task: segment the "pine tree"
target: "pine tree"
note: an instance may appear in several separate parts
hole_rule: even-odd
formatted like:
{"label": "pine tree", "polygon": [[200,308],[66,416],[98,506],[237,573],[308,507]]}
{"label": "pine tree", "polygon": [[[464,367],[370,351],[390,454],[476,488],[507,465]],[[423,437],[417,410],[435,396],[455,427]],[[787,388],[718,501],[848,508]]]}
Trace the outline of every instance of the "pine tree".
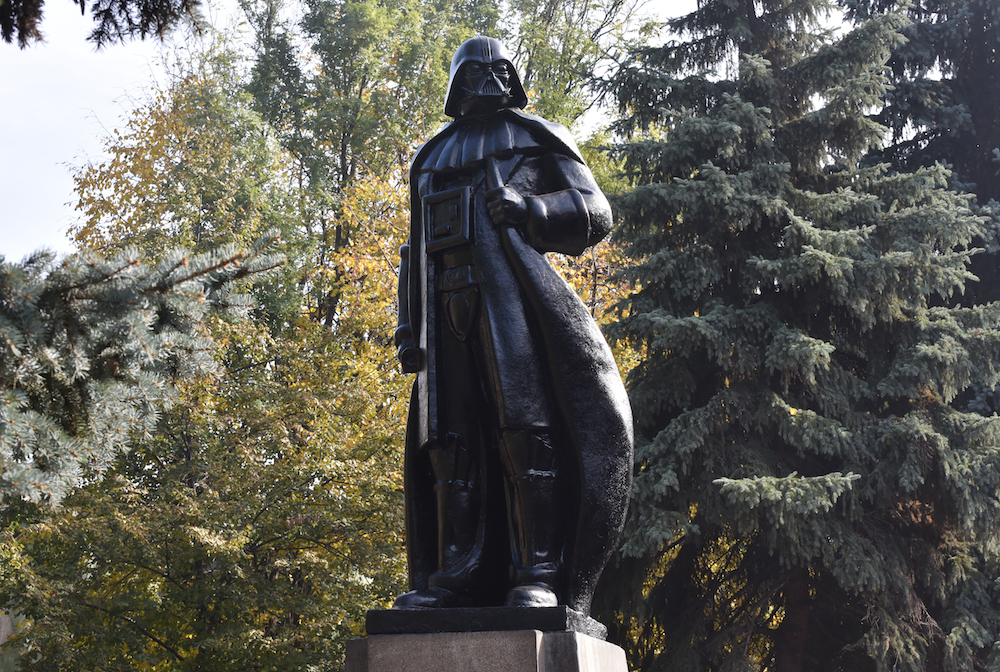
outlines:
{"label": "pine tree", "polygon": [[279,264],[276,257],[263,252],[273,241],[269,238],[258,241],[247,255],[230,246],[192,257],[179,249],[154,264],[142,263],[136,250],[128,250],[110,259],[88,254],[57,261],[51,253],[36,253],[21,263],[0,262],[0,406],[0,495],[4,500],[21,499],[57,504],[73,486],[103,473],[117,456],[128,451],[136,438],[150,436],[160,412],[172,404],[172,381],[211,369],[210,342],[204,323],[210,307],[246,309],[246,297],[231,292],[235,281]]}
{"label": "pine tree", "polygon": [[[74,0],[82,15],[90,7],[95,26],[88,39],[99,48],[110,43],[121,42],[134,37],[144,38],[154,36],[162,38],[179,24],[187,22],[196,30],[204,26],[200,0],[160,0],[153,2],[130,0],[99,0],[89,3],[84,0]],[[16,40],[22,49],[34,42],[42,41],[43,0],[5,0],[0,6],[0,38],[8,44]]]}
{"label": "pine tree", "polygon": [[899,11],[911,21],[902,31],[907,40],[896,46],[889,62],[891,87],[875,119],[889,128],[891,135],[884,150],[874,153],[871,162],[886,161],[904,171],[940,163],[953,167],[952,181],[959,187],[977,195],[977,212],[991,220],[986,234],[975,243],[986,250],[974,258],[971,269],[980,281],[970,285],[962,301],[966,306],[1000,299],[1000,176],[1000,14],[994,0],[921,0],[903,3],[896,0],[841,0],[849,19],[859,24],[885,11]]}
{"label": "pine tree", "polygon": [[995,663],[991,650],[1000,630],[996,588],[1000,466],[998,419],[961,411],[955,398],[975,384],[991,387],[998,381],[1000,307],[947,307],[970,281],[971,244],[987,225],[970,211],[970,197],[948,189],[950,172],[938,165],[907,173],[861,164],[867,151],[878,146],[884,129],[865,116],[886,94],[884,67],[906,21],[892,14],[879,15],[839,38],[817,27],[828,3],[805,0],[754,2],[707,1],[670,27],[687,39],[641,51],[608,82],[624,116],[619,129],[632,139],[618,148],[635,187],[616,201],[635,290],[610,334],[637,347],[643,359],[628,377],[637,427],[636,482],[620,560],[605,572],[597,607],[629,651],[633,669],[681,671],[973,670]]}
{"label": "pine tree", "polygon": [[916,167],[940,162],[952,165],[957,178],[985,202],[991,199],[1000,200],[1000,74],[997,50],[1000,45],[1000,20],[995,2],[988,0],[922,0],[902,3],[895,0],[842,0],[849,18],[858,23],[888,11],[900,11],[912,21],[901,31],[907,39],[895,48],[890,60],[892,89],[878,118],[893,134],[883,156],[903,167]]}

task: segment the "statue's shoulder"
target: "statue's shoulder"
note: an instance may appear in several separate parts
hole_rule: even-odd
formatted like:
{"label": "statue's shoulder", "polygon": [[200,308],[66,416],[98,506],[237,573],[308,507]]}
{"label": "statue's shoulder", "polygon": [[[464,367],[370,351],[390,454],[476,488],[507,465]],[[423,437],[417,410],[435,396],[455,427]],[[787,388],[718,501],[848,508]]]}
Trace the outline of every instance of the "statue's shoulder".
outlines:
{"label": "statue's shoulder", "polygon": [[505,112],[510,114],[514,120],[529,129],[539,142],[558,152],[565,154],[584,164],[584,160],[572,136],[566,127],[558,123],[547,120],[539,116],[527,113],[517,109],[510,109]]}
{"label": "statue's shoulder", "polygon": [[432,148],[437,145],[451,135],[457,127],[456,121],[451,121],[444,125],[435,135],[425,142],[417,147],[411,162],[411,170],[415,167],[421,165],[423,159]]}
{"label": "statue's shoulder", "polygon": [[[565,126],[515,108],[509,108],[499,112],[509,123],[527,130],[536,143],[551,151],[565,155],[581,163],[585,162],[573,138]],[[411,171],[419,168],[434,149],[470,122],[460,119],[448,123],[426,142],[417,148],[411,166]]]}

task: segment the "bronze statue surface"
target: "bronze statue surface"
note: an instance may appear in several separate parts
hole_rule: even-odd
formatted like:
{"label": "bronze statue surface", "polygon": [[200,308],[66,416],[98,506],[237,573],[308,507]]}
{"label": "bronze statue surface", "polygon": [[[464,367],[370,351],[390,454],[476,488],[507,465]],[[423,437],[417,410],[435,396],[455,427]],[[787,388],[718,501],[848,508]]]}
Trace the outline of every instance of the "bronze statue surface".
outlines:
{"label": "bronze statue surface", "polygon": [[410,171],[411,223],[409,242],[401,249],[399,326],[395,338],[404,371],[416,373],[406,437],[405,490],[410,591],[397,598],[395,608],[494,606],[545,607],[564,605],[588,614],[596,581],[617,543],[627,507],[632,469],[632,420],[627,395],[608,346],[584,304],[547,262],[546,251],[577,255],[604,238],[612,227],[611,210],[566,128],[521,111],[528,99],[506,49],[493,38],[477,37],[462,44],[453,59],[445,112],[455,120],[417,151]]}

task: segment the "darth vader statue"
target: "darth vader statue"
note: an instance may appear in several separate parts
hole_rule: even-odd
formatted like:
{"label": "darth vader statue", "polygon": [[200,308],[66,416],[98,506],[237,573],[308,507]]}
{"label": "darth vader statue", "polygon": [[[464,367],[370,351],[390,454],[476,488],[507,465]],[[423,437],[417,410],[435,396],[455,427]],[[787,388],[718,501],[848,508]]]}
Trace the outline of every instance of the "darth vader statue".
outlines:
{"label": "darth vader statue", "polygon": [[542,607],[564,605],[588,614],[596,580],[614,549],[623,524],[631,479],[633,443],[630,405],[611,352],[584,304],[546,261],[547,251],[577,256],[606,236],[612,224],[610,208],[566,128],[521,111],[528,99],[507,50],[495,39],[479,36],[462,44],[453,58],[444,112],[455,120],[417,151],[410,170],[411,226],[408,244],[401,249],[398,327],[394,336],[403,370],[416,374],[407,428],[405,467],[406,526],[411,590],[395,599],[395,609],[480,606]]}

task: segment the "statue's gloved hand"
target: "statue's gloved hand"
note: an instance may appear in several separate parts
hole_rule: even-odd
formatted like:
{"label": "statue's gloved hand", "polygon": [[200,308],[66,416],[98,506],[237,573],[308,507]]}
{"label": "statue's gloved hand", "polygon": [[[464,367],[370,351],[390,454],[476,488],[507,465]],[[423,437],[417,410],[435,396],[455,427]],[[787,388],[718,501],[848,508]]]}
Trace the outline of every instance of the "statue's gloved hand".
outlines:
{"label": "statue's gloved hand", "polygon": [[394,337],[394,341],[397,346],[397,357],[401,364],[403,373],[415,373],[421,371],[423,364],[423,354],[421,349],[415,345],[409,325],[402,325],[395,330]]}
{"label": "statue's gloved hand", "polygon": [[526,222],[528,210],[526,202],[517,191],[509,187],[500,187],[486,192],[487,203],[490,215],[494,223],[498,225],[505,225],[520,226]]}
{"label": "statue's gloved hand", "polygon": [[397,349],[397,357],[400,362],[403,373],[417,373],[421,371],[423,367],[423,355],[421,349],[411,344],[404,344]]}

